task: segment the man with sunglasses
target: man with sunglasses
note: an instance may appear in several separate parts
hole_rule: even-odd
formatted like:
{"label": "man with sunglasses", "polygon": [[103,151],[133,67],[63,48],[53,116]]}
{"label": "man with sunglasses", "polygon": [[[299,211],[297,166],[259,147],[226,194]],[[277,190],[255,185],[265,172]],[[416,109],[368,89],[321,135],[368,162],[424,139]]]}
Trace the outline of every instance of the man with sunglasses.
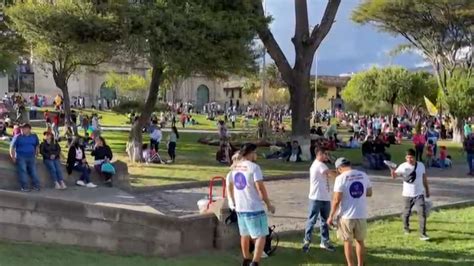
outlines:
{"label": "man with sunglasses", "polygon": [[303,252],[309,252],[313,230],[319,216],[320,218],[320,235],[321,237],[320,248],[330,251],[335,251],[334,246],[330,243],[329,236],[329,227],[326,222],[328,218],[331,206],[330,205],[331,195],[330,191],[329,178],[333,178],[338,174],[328,168],[325,163],[328,161],[329,157],[328,151],[324,149],[319,149],[316,154],[316,158],[310,168],[310,181],[309,204],[309,213],[305,233],[303,248],[302,247]]}
{"label": "man with sunglasses", "polygon": [[402,217],[405,235],[410,233],[409,220],[412,209],[416,204],[419,220],[420,240],[425,241],[430,240],[426,232],[426,221],[427,211],[425,199],[430,197],[430,193],[424,163],[416,161],[415,156],[416,153],[414,149],[409,149],[406,153],[406,162],[403,163],[396,168],[391,168],[391,174],[392,178],[403,177],[403,186],[402,195],[404,199],[404,209]]}

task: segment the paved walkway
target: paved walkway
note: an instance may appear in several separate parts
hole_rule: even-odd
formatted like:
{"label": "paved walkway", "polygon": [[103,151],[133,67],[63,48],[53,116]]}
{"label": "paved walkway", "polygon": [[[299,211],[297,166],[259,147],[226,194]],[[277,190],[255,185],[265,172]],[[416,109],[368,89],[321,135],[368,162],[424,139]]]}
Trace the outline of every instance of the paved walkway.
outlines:
{"label": "paved walkway", "polygon": [[[276,225],[279,231],[283,231],[300,230],[304,228],[307,214],[308,203],[307,197],[309,189],[308,179],[292,179],[294,180],[272,181],[266,183],[267,189],[273,202],[277,209],[276,214],[270,216],[270,224]],[[207,195],[207,188],[197,188],[195,189],[188,189],[150,192],[137,195],[142,201],[164,213],[169,215],[180,216],[197,213],[197,207],[196,202]],[[369,216],[375,216],[396,213],[402,211],[402,200],[401,196],[402,184],[401,180],[392,180],[388,177],[378,176],[371,176],[374,188],[374,196],[368,200],[369,204]],[[431,178],[430,181],[432,200],[435,206],[469,200],[474,200],[474,179],[470,178]]]}

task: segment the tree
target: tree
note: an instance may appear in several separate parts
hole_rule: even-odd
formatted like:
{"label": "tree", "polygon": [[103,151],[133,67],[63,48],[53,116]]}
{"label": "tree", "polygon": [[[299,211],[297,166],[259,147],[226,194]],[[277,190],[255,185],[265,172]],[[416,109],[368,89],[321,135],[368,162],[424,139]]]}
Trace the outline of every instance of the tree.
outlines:
{"label": "tree", "polygon": [[[7,26],[10,20],[5,13],[5,7],[0,3],[0,73],[4,72],[8,72],[14,69],[17,62],[20,56],[28,53],[26,44],[24,39]],[[10,5],[10,1],[6,1],[5,4]]]}
{"label": "tree", "polygon": [[[474,35],[474,1],[468,0],[401,0],[397,1],[385,0],[377,0],[369,1],[365,0],[353,12],[352,19],[356,22],[362,24],[371,24],[386,32],[403,36],[408,42],[410,47],[419,50],[433,66],[439,85],[445,96],[449,97],[448,83],[453,76],[455,69],[460,68],[466,69],[469,77],[472,75],[473,59],[472,47]],[[462,134],[462,122],[455,117],[456,123],[454,141],[460,141]]]}
{"label": "tree", "polygon": [[401,67],[388,67],[383,69],[375,68],[355,74],[348,83],[345,90],[341,93],[344,100],[352,110],[363,113],[372,114],[380,113],[387,114],[393,114],[394,106],[401,105],[413,110],[421,106],[424,101],[425,96],[432,100],[436,99],[437,93],[437,87],[435,82],[429,73],[425,72],[410,72]]}
{"label": "tree", "polygon": [[[295,34],[292,40],[295,50],[295,57],[293,66],[292,67],[273,35],[267,23],[258,27],[258,34],[264,45],[277,66],[282,78],[289,87],[290,97],[290,107],[292,111],[292,136],[305,146],[309,146],[310,113],[313,108],[310,95],[310,73],[315,52],[329,32],[334,22],[337,11],[340,4],[341,0],[329,0],[320,23],[310,31],[309,25],[307,0],[295,0],[294,2],[296,23],[295,21]],[[271,21],[265,15],[262,0],[253,0],[255,8],[255,13],[260,17],[262,21]],[[305,147],[305,152],[310,149]]]}
{"label": "tree", "polygon": [[473,115],[474,105],[474,77],[471,75],[469,75],[467,70],[459,69],[454,72],[452,77],[447,84],[448,92],[445,100],[449,107],[449,110],[452,115],[459,118],[460,120],[469,118]]}
{"label": "tree", "polygon": [[120,95],[124,97],[142,101],[144,100],[150,81],[150,77],[151,73],[147,73],[146,77],[136,74],[124,75],[113,72],[111,72],[106,75],[105,83],[108,88],[116,88],[120,94]]}
{"label": "tree", "polygon": [[63,93],[66,122],[70,120],[70,103],[68,85],[68,80],[84,66],[96,66],[111,58],[118,41],[121,37],[121,33],[117,17],[105,9],[99,10],[89,1],[55,0],[57,1],[20,1],[6,9],[6,13],[11,20],[10,26],[25,39],[32,49],[34,55],[46,69],[51,71],[56,85]]}
{"label": "tree", "polygon": [[183,76],[191,76],[196,73],[210,77],[224,77],[232,73],[236,73],[253,66],[255,56],[252,50],[252,43],[255,33],[253,29],[258,21],[251,16],[252,6],[243,0],[191,0],[185,1],[171,0],[169,1],[144,1],[140,4],[125,4],[123,12],[125,25],[128,34],[126,40],[127,46],[131,51],[146,58],[152,69],[151,80],[144,108],[137,122],[133,125],[128,140],[127,149],[130,159],[134,161],[139,160],[142,141],[142,129],[149,121],[152,110],[156,103],[160,87],[164,79],[164,71],[168,70]]}

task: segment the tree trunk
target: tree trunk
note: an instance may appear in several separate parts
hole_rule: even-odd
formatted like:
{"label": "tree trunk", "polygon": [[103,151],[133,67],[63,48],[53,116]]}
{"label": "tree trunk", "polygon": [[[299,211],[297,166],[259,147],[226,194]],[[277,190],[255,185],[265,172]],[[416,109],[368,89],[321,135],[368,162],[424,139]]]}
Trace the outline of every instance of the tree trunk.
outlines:
{"label": "tree trunk", "polygon": [[298,86],[289,89],[294,92],[290,94],[290,107],[292,111],[292,139],[298,141],[301,146],[303,154],[303,159],[308,160],[310,159],[310,128],[311,108],[310,87],[309,83],[309,79],[303,79],[307,82],[297,82]]}
{"label": "tree trunk", "polygon": [[463,120],[459,118],[455,117],[453,120],[453,142],[460,143],[462,143],[464,139],[464,133],[463,124]]}
{"label": "tree trunk", "polygon": [[152,68],[153,66],[151,81],[147,98],[146,99],[145,105],[137,122],[134,123],[130,132],[127,145],[127,152],[129,159],[133,162],[137,162],[141,161],[142,157],[142,145],[143,139],[142,132],[143,128],[147,125],[150,119],[152,113],[157,101],[159,89],[161,82],[162,82],[163,68],[161,65],[153,64]]}
{"label": "tree trunk", "polygon": [[69,93],[67,83],[64,88],[60,88],[62,92],[63,96],[63,108],[65,116],[65,120],[64,121],[65,125],[70,123],[71,119],[71,107]]}

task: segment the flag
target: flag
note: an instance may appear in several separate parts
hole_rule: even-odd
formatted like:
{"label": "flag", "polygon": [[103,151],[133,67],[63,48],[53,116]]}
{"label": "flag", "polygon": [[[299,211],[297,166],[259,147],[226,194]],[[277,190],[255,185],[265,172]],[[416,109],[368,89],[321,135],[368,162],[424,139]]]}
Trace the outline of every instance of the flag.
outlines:
{"label": "flag", "polygon": [[427,110],[428,110],[428,112],[431,116],[435,116],[438,115],[438,110],[434,104],[425,96],[424,97],[424,98]]}

